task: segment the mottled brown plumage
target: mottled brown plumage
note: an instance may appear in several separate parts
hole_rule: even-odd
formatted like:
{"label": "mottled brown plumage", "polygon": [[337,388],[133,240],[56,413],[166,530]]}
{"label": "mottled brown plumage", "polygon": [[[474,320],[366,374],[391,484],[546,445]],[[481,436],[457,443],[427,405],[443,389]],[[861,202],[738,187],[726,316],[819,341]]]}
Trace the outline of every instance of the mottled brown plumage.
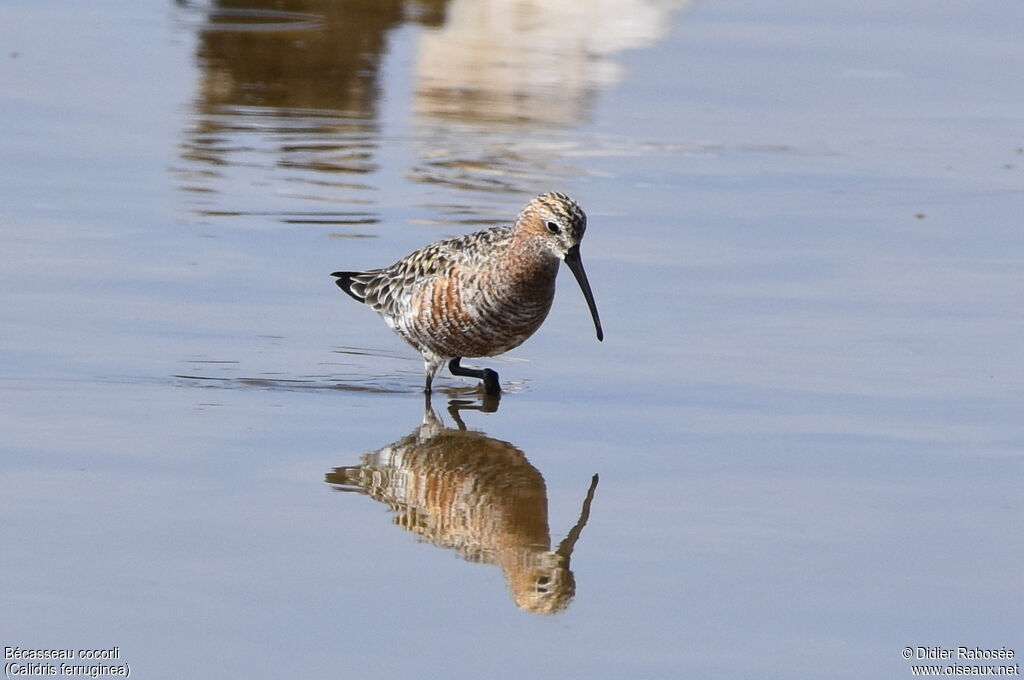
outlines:
{"label": "mottled brown plumage", "polygon": [[594,320],[598,340],[604,339],[599,317],[579,254],[579,246],[586,228],[586,215],[574,200],[559,192],[539,195],[527,204],[512,226],[492,228],[430,244],[386,268],[355,272],[335,272],[336,284],[353,298],[374,308],[391,328],[423,355],[426,369],[426,389],[429,393],[433,378],[446,360],[453,374],[481,378],[488,393],[499,393],[497,374],[491,369],[474,370],[459,366],[460,358],[495,356],[520,345],[541,326],[552,304],[559,261],[564,259],[580,284]]}

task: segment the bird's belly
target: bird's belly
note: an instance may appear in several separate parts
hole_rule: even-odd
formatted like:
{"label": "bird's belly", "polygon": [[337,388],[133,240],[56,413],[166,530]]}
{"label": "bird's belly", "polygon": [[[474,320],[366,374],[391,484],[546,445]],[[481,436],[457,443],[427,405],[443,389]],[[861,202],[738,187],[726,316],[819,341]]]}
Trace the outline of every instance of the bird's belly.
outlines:
{"label": "bird's belly", "polygon": [[425,349],[443,357],[473,357],[494,356],[519,346],[539,328],[550,310],[553,294],[540,296],[490,295],[483,293],[468,295],[466,291],[455,290],[448,282],[439,281],[421,295],[415,307],[407,317],[410,322],[396,329],[408,342],[421,351]]}

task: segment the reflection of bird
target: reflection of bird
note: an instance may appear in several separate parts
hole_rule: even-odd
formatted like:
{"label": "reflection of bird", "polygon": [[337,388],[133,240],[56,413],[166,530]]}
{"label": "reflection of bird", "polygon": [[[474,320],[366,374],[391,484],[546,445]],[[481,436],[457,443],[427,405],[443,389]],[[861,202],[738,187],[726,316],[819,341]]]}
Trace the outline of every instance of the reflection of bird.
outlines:
{"label": "reflection of bird", "polygon": [[447,360],[452,374],[482,379],[487,394],[500,393],[497,373],[490,369],[471,369],[460,366],[460,358],[495,356],[518,346],[536,331],[547,316],[552,303],[559,260],[564,260],[578,281],[591,312],[599,340],[604,339],[599,317],[578,249],[586,228],[586,215],[574,200],[558,192],[538,195],[522,210],[513,226],[492,228],[428,245],[386,268],[358,272],[334,271],[337,285],[353,298],[374,308],[392,329],[424,355],[427,393],[440,366]]}
{"label": "reflection of bird", "polygon": [[575,579],[570,567],[571,553],[587,521],[598,478],[594,474],[579,520],[555,551],[551,549],[546,489],[542,475],[515,446],[474,431],[445,428],[428,405],[423,424],[400,441],[364,455],[361,465],[335,468],[325,479],[338,490],[362,492],[390,506],[396,512],[395,523],[436,545],[457,550],[466,560],[499,565],[505,574],[514,600],[519,608],[539,613],[554,613],[565,609],[575,592]]}

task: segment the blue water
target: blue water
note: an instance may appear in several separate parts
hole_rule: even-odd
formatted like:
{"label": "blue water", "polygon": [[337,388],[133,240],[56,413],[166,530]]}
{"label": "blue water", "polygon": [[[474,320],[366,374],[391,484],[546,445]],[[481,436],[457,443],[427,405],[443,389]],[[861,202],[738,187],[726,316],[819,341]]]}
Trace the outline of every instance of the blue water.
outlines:
{"label": "blue water", "polygon": [[[1024,93],[1020,3],[636,3],[627,7],[551,3],[527,22],[515,1],[394,4],[360,12],[339,3],[136,3],[113,0],[81,7],[52,2],[5,2],[0,23],[0,234],[0,432],[0,542],[0,645],[25,648],[115,648],[138,677],[424,676],[860,678],[911,676],[904,647],[1024,649],[1020,571],[1024,380]],[[446,431],[408,440],[424,420],[421,359],[332,284],[329,271],[385,265],[429,241],[510,220],[531,195],[556,188],[576,195],[590,216],[583,254],[606,334],[598,344],[583,298],[565,273],[549,320],[527,344],[485,364],[499,371],[506,390],[496,412],[458,411],[470,433],[458,433],[449,401],[481,405],[471,383],[442,374],[431,404]],[[553,552],[576,523],[593,474],[601,477],[570,557],[575,594],[559,614],[541,615],[517,606],[508,579],[512,557]],[[391,492],[339,493],[324,477],[382,450],[403,452]],[[486,451],[512,462],[488,467]]]}

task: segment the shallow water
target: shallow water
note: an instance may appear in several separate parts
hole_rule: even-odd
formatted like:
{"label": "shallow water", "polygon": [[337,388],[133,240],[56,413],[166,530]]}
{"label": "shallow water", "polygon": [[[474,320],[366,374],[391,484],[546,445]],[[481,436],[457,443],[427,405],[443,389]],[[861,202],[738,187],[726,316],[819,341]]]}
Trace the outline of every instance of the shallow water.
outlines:
{"label": "shallow water", "polygon": [[[735,3],[721,2],[551,3],[544,9],[516,1],[384,2],[59,3],[5,2],[0,61],[0,230],[2,237],[0,362],[2,601],[0,644],[25,648],[113,648],[139,677],[410,676],[432,672],[450,677],[909,677],[903,647],[1024,648],[1021,619],[1024,284],[1024,93],[1020,3]],[[490,413],[470,383],[443,374],[425,411],[420,358],[333,286],[329,271],[383,265],[434,239],[508,221],[532,194],[554,188],[576,195],[590,216],[583,254],[606,334],[598,344],[584,301],[566,273],[548,321],[526,345],[484,364],[499,370],[506,393]]]}

